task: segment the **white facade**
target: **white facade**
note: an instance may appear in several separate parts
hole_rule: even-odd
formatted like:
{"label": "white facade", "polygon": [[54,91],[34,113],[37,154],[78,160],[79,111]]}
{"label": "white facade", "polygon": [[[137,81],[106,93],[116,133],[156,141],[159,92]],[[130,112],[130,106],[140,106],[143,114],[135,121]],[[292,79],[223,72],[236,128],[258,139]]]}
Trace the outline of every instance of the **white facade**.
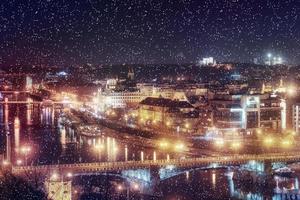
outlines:
{"label": "white facade", "polygon": [[128,106],[128,105],[132,105],[137,104],[141,101],[146,97],[144,94],[139,91],[133,92],[127,92],[123,91],[125,92],[99,92],[96,98],[97,104],[102,106],[98,109],[101,111],[106,110],[104,109],[108,107],[113,108],[124,108]]}
{"label": "white facade", "polygon": [[216,62],[213,57],[206,57],[208,58],[203,58],[201,62],[200,60],[200,64],[205,65],[215,65],[216,63]]}
{"label": "white facade", "polygon": [[30,76],[26,76],[26,88],[25,86],[26,90],[32,90],[33,84],[32,78]]}

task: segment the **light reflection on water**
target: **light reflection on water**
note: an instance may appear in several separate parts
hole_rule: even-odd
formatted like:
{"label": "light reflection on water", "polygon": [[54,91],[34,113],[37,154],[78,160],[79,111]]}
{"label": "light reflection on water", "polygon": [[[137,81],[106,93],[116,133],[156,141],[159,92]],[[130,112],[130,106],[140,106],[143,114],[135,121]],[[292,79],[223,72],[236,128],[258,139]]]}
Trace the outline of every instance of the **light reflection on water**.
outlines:
{"label": "light reflection on water", "polygon": [[[15,162],[18,157],[18,149],[23,145],[30,144],[34,152],[27,157],[30,164],[70,163],[79,161],[86,162],[127,160],[156,159],[168,158],[173,155],[167,154],[154,149],[138,146],[119,140],[104,133],[96,137],[79,136],[72,127],[62,125],[60,116],[61,110],[56,110],[50,107],[46,108],[41,108],[36,105],[0,105],[1,135],[1,152],[6,153],[7,149],[11,149],[12,162]],[[216,170],[196,171],[187,171],[179,175],[163,181],[159,184],[159,191],[163,195],[157,199],[223,199],[278,199],[278,195],[274,196],[272,187],[258,188],[255,183],[232,180],[225,176],[225,170]],[[282,189],[299,189],[298,174],[295,179],[291,179],[277,180],[277,186]],[[81,180],[78,186],[84,186],[84,180]],[[118,197],[111,197],[111,199],[127,199]],[[111,195],[116,194],[113,188]],[[97,145],[102,146],[97,151]],[[8,152],[6,156],[10,156]],[[136,199],[140,199],[139,195]],[[76,179],[73,183],[76,184]]]}
{"label": "light reflection on water", "polygon": [[[61,114],[61,110],[50,107],[42,107],[39,105],[19,104],[17,105],[0,105],[0,119],[2,119],[1,127],[3,131],[7,125],[8,131],[11,134],[11,138],[2,133],[1,137],[11,143],[12,152],[12,161],[15,162],[19,159],[18,154],[19,149],[23,146],[31,145],[33,152],[28,158],[29,164],[45,164],[81,162],[112,161],[139,160],[144,160],[149,159],[153,160],[160,159],[170,159],[174,155],[143,146],[142,142],[138,146],[127,141],[118,139],[111,136],[109,132],[104,132],[97,136],[92,137],[79,135],[72,126],[66,126],[62,124]],[[1,146],[2,152],[7,152],[5,143]],[[99,144],[104,147],[98,150],[95,148]]]}
{"label": "light reflection on water", "polygon": [[[286,194],[275,194],[273,185],[274,179],[267,183],[259,182],[261,183],[232,179],[226,175],[228,169],[216,169],[212,170],[190,170],[161,181],[157,185],[150,184],[140,181],[127,180],[124,178],[120,180],[117,176],[110,176],[109,178],[105,175],[100,175],[93,181],[86,176],[78,177],[74,180],[74,187],[79,188],[84,193],[92,193],[86,186],[87,182],[90,187],[98,187],[104,189],[108,187],[109,195],[109,199],[127,199],[125,191],[119,191],[117,185],[131,185],[134,183],[139,184],[140,190],[143,194],[143,198],[139,195],[136,194],[132,187],[128,186],[131,195],[129,199],[160,199],[172,200],[176,199],[187,200],[221,200],[225,199],[262,200],[273,200],[294,199],[299,199],[300,196],[296,197],[295,195],[291,197]],[[298,181],[298,174],[296,178],[286,178],[281,180],[280,189],[293,189],[294,184]],[[96,182],[103,179],[108,178],[110,185],[106,182]],[[106,193],[99,192],[98,197]]]}

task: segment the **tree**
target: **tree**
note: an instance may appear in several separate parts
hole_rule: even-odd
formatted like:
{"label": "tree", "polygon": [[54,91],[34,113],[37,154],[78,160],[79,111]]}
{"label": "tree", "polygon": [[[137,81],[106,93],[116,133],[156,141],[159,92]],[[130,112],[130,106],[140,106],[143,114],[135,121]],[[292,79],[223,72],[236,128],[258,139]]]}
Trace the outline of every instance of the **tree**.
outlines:
{"label": "tree", "polygon": [[16,199],[29,200],[41,200],[45,199],[46,200],[46,196],[43,191],[36,189],[23,179],[19,177],[17,177],[7,173],[0,177],[0,199],[3,200],[12,200]]}

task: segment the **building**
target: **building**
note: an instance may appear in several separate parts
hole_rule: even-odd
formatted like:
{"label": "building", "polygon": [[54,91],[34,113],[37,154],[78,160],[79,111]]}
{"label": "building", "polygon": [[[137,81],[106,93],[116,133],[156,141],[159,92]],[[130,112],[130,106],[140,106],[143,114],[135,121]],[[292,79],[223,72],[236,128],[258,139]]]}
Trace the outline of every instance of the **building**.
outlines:
{"label": "building", "polygon": [[215,61],[213,57],[206,57],[208,58],[203,58],[200,62],[201,65],[207,65],[205,66],[212,65],[216,65],[216,59]]}
{"label": "building", "polygon": [[101,112],[106,110],[108,108],[122,108],[134,106],[137,106],[139,102],[143,100],[146,96],[144,92],[141,92],[141,91],[137,86],[136,82],[134,80],[134,72],[132,68],[130,68],[127,75],[127,78],[125,79],[112,78],[107,80],[104,86],[99,89],[96,95],[93,100],[94,103],[97,108],[97,110]]}
{"label": "building", "polygon": [[210,101],[210,105],[212,110],[212,122],[213,126],[224,132],[228,131],[237,130],[245,130],[249,132],[254,131],[259,128],[268,130],[276,132],[279,132],[286,127],[285,123],[286,123],[285,117],[286,115],[285,102],[277,97],[269,94],[258,94],[256,95],[217,95]]}
{"label": "building", "polygon": [[118,92],[110,91],[102,91],[100,90],[94,100],[98,103],[99,107],[98,106],[99,111],[105,111],[106,108],[118,108],[133,107],[138,105],[138,103],[142,101],[146,96],[141,92],[139,90],[135,91],[122,91]]}
{"label": "building", "polygon": [[298,103],[299,104],[294,104],[293,107],[292,117],[293,123],[293,129],[297,135],[298,134],[300,133],[300,104]]}
{"label": "building", "polygon": [[199,113],[189,102],[162,98],[147,97],[147,98],[140,102],[139,111],[139,123],[150,127],[156,129],[164,130],[174,132],[180,132],[193,133],[197,132],[199,125]]}
{"label": "building", "polygon": [[71,181],[65,181],[61,180],[57,179],[59,180],[49,180],[45,181],[45,186],[48,193],[48,195],[49,199],[54,200],[71,200],[72,198],[72,185]]}

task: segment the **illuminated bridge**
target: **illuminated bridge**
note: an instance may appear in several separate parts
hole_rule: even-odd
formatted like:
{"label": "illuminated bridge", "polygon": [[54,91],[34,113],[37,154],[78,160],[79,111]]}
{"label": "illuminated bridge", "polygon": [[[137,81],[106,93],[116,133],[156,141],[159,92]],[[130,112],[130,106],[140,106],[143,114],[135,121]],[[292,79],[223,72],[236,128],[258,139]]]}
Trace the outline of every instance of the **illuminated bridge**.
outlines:
{"label": "illuminated bridge", "polygon": [[[242,165],[254,160],[258,162],[263,162],[267,165],[271,166],[271,163],[280,162],[288,162],[290,163],[300,161],[300,155],[294,154],[296,155],[282,153],[278,154],[272,153],[266,154],[256,155],[252,154],[240,155],[213,157],[212,156],[196,158],[177,159],[161,160],[130,161],[124,162],[110,162],[90,163],[68,164],[51,165],[29,166],[12,166],[12,173],[21,175],[25,173],[35,172],[38,173],[49,173],[55,171],[63,173],[91,173],[116,171],[120,171],[134,169],[152,169],[150,168],[156,169],[172,165],[178,168],[187,168],[211,166],[215,166],[238,165]],[[264,167],[267,171],[272,169],[272,167]]]}

